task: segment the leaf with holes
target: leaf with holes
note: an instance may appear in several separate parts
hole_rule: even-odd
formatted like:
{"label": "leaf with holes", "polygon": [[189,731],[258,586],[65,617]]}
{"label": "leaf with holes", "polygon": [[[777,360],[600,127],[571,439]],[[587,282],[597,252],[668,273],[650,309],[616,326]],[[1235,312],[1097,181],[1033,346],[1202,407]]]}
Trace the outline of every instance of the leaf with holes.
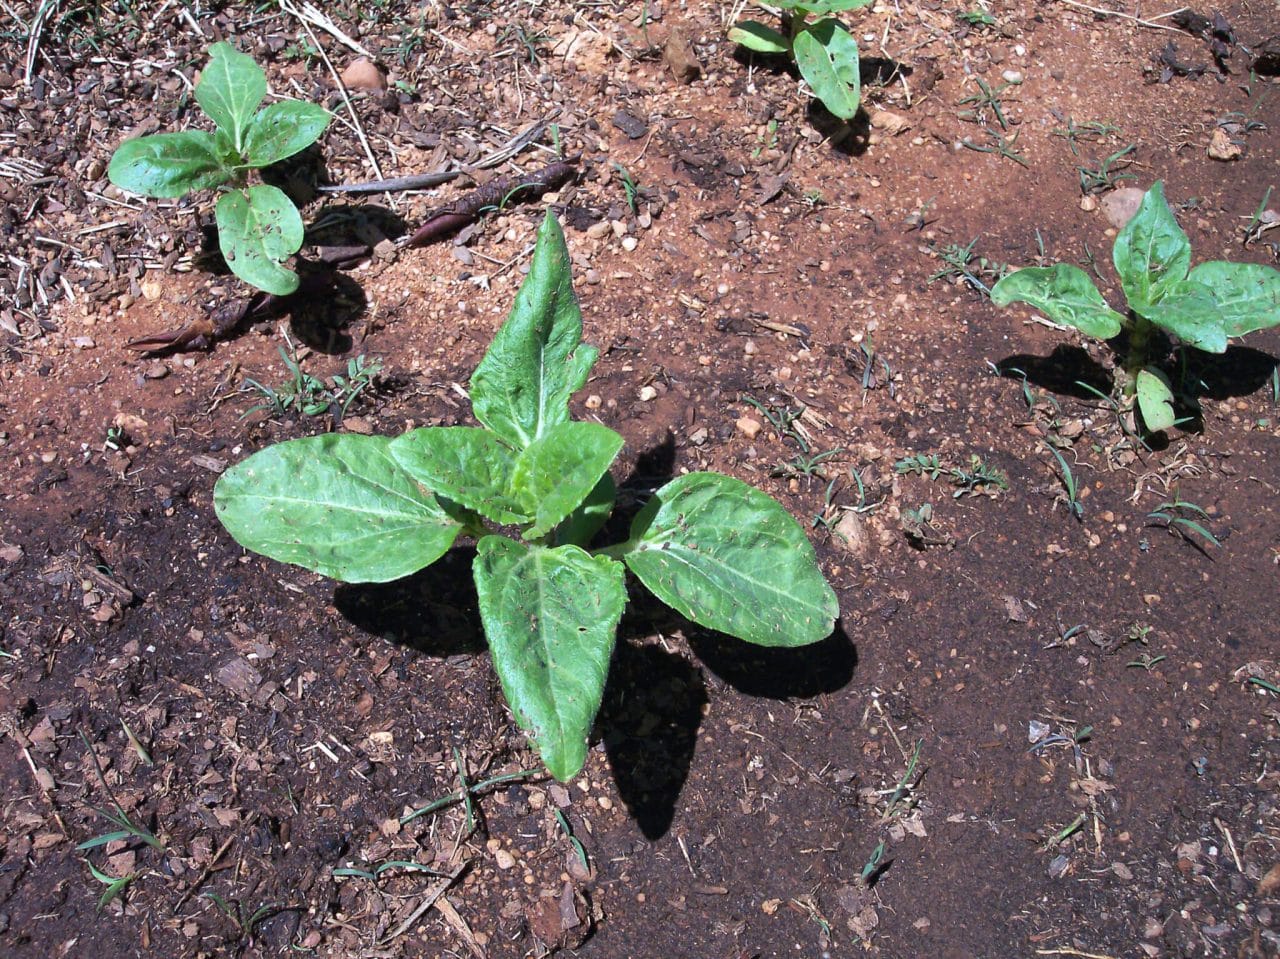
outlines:
{"label": "leaf with holes", "polygon": [[576,546],[547,547],[520,543],[496,536],[480,539],[474,571],[481,617],[499,679],[519,726],[529,735],[551,774],[563,782],[577,774],[585,763],[588,735],[600,705],[618,623],[626,601],[623,565],[607,557],[593,557]]}
{"label": "leaf with holes", "polygon": [[221,160],[214,136],[202,131],[186,131],[178,133],[156,135],[127,141],[115,151],[108,166],[108,177],[115,186],[130,192],[157,198],[174,198],[199,189],[211,188],[229,180],[233,173]]}
{"label": "leaf with holes", "polygon": [[282,261],[298,251],[304,237],[304,228],[300,214],[284,192],[271,185],[257,185],[242,191],[230,191],[220,197],[215,209],[221,251],[231,271],[250,284],[275,295],[288,295],[297,289],[299,281],[296,274],[281,265]]}
{"label": "leaf with holes", "polygon": [[323,134],[331,118],[331,114],[319,106],[301,101],[290,100],[274,103],[261,110],[253,117],[245,134],[244,147],[245,158],[250,166],[264,167],[293,156],[312,144]]}
{"label": "leaf with holes", "polygon": [[829,636],[839,611],[836,596],[822,576],[813,548],[796,520],[771,497],[736,479],[713,473],[690,473],[660,488],[632,523],[631,548],[622,558],[642,583],[662,601],[695,622],[763,646],[785,647],[807,645]]}
{"label": "leaf with holes", "polygon": [[991,301],[998,306],[1006,306],[1016,301],[1024,302],[1040,310],[1053,322],[1073,327],[1092,337],[1109,340],[1122,330],[1125,318],[1110,308],[1097,288],[1084,271],[1072,265],[1059,263],[1052,267],[1031,267],[1018,270],[1000,279],[991,289]]}
{"label": "leaf with holes", "polygon": [[243,150],[245,133],[255,112],[267,94],[267,82],[262,70],[251,57],[236,50],[229,42],[217,42],[210,47],[210,60],[203,70],[195,89],[196,100],[207,115],[221,128],[226,130],[236,150]]}
{"label": "leaf with holes", "polygon": [[220,522],[241,546],[282,562],[291,563],[344,582],[386,582],[411,574],[435,561],[449,549],[463,527],[394,460],[387,438],[352,434],[334,434],[282,442],[259,452],[224,472],[214,488],[214,507]]}

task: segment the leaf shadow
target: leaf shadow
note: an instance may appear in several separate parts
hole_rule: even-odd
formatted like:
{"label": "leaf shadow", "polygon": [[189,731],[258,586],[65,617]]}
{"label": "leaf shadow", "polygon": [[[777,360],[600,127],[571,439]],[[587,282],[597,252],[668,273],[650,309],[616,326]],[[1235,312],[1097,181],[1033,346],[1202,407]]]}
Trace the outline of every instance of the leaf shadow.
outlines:
{"label": "leaf shadow", "polygon": [[1048,355],[1015,354],[998,361],[995,367],[1000,376],[1014,378],[1025,378],[1028,383],[1056,394],[1084,400],[1096,400],[1098,395],[1080,384],[1085,384],[1100,393],[1109,396],[1114,386],[1113,374],[1080,346],[1061,343]]}
{"label": "leaf shadow", "polygon": [[357,628],[423,654],[441,658],[487,652],[478,610],[471,567],[476,553],[473,544],[453,548],[428,568],[402,579],[383,584],[338,584],[335,589],[333,604],[341,615]]}
{"label": "leaf shadow", "polygon": [[1181,349],[1175,356],[1176,361],[1169,371],[1172,376],[1180,377],[1187,392],[1194,396],[1218,400],[1247,396],[1267,385],[1280,363],[1277,358],[1263,351],[1244,346],[1232,345],[1222,354],[1213,354],[1190,348]]}

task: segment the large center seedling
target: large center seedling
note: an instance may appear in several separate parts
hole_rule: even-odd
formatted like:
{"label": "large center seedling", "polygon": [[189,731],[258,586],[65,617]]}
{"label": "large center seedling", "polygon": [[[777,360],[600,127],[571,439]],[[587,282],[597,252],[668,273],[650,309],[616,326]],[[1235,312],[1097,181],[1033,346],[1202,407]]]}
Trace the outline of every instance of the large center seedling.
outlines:
{"label": "large center seedling", "polygon": [[552,774],[564,782],[578,773],[585,762],[589,733],[601,702],[618,624],[626,602],[626,569],[666,604],[697,623],[762,646],[793,647],[817,642],[831,633],[839,606],[801,527],[775,500],[737,479],[710,472],[687,473],[660,488],[634,518],[627,541],[592,550],[588,548],[614,507],[615,488],[608,471],[624,444],[621,435],[598,423],[570,420],[569,400],[587,381],[598,350],[581,342],[582,318],[570,283],[570,261],[561,228],[549,213],[541,227],[530,271],[512,310],[471,378],[470,395],[478,425],[419,428],[396,438],[341,434],[286,441],[262,450],[230,469],[218,481],[213,497],[219,519],[237,541],[251,550],[348,582],[385,582],[409,575],[439,559],[461,535],[477,539],[474,575],[484,631],[507,701]]}

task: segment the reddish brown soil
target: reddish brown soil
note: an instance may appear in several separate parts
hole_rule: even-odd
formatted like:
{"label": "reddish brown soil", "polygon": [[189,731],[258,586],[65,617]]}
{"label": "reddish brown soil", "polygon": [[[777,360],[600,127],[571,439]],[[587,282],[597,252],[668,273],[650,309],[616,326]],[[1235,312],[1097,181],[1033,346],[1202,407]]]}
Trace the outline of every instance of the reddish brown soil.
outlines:
{"label": "reddish brown soil", "polygon": [[[866,111],[840,141],[785,68],[745,57],[724,39],[728,4],[651,4],[646,39],[637,4],[578,5],[331,3],[325,11],[390,69],[391,92],[356,93],[354,110],[387,177],[471,161],[537,118],[555,116],[566,150],[584,154],[580,181],[537,203],[515,203],[464,236],[339,273],[336,291],[231,332],[208,352],[142,357],[127,340],[200,321],[246,291],[207,251],[210,197],[165,204],[123,196],[104,179],[105,163],[123,136],[199,124],[187,88],[213,40],[228,37],[266,64],[274,90],[320,101],[339,113],[315,158],[332,183],[373,178],[331,77],[296,18],[256,5],[17,4],[0,23],[0,477],[0,952],[7,956],[527,956],[558,949],[583,957],[920,956],[1264,957],[1280,952],[1277,663],[1280,447],[1272,380],[1280,336],[1258,333],[1220,358],[1196,357],[1203,417],[1143,451],[1080,380],[1110,389],[1111,350],[1001,309],[944,270],[937,251],[956,243],[996,263],[1095,262],[1113,296],[1109,223],[1081,197],[1078,169],[1133,144],[1133,185],[1162,181],[1197,256],[1277,264],[1279,230],[1240,242],[1277,173],[1280,89],[1247,65],[1277,25],[1274,3],[1225,4],[1237,42],[1220,77],[1205,40],[1056,2],[987,2],[995,28],[966,27],[955,4],[884,2],[846,17],[863,43]],[[338,428],[391,433],[469,415],[459,391],[510,305],[546,205],[566,221],[587,333],[603,355],[578,405],[628,438],[618,477],[636,497],[678,470],[713,467],[759,484],[808,524],[842,606],[839,630],[819,647],[771,653],[700,631],[637,594],[624,622],[593,752],[583,775],[563,788],[533,773],[401,825],[398,818],[470,783],[538,766],[506,709],[483,648],[465,546],[424,574],[385,587],[349,587],[245,553],[217,525],[210,503],[218,470],[273,441]],[[378,388],[335,417],[241,415],[261,399],[246,380],[280,385],[286,332],[307,371],[327,378],[360,353],[384,365]],[[306,220],[339,213],[328,242],[392,238],[474,183],[422,194],[312,200]],[[1007,474],[1009,488],[956,497],[948,480],[898,474],[894,462],[924,453],[961,468],[975,455]],[[994,143],[962,102],[1012,69],[1024,81],[1002,93],[1014,159],[963,147]],[[809,455],[839,449],[812,472],[779,468],[802,452],[754,406],[806,413]],[[163,843],[76,847],[115,828],[98,812],[117,805]],[[1149,514],[1180,497],[1219,544],[1165,530]],[[676,80],[661,50],[680,30],[704,67],[693,83]],[[1236,113],[1240,158],[1206,156],[1213,129]],[[1204,75],[1163,77],[1154,59],[1168,41]],[[1080,481],[1081,521],[1068,508],[1052,443]],[[372,880],[334,871],[412,861],[453,879],[397,867]],[[104,907],[90,866],[133,883]],[[1067,123],[1115,126],[1071,151]],[[318,41],[340,71],[357,55],[324,32]],[[534,169],[552,157],[529,149],[497,173]],[[630,211],[615,163],[645,189]],[[555,812],[584,846],[585,869]]]}

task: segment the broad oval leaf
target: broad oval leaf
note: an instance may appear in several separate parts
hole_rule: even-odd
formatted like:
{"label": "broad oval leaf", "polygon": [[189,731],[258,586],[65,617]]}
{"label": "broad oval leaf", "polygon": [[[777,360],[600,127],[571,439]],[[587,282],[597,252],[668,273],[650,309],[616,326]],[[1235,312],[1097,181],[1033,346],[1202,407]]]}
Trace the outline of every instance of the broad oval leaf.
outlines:
{"label": "broad oval leaf", "polygon": [[1138,405],[1145,427],[1151,432],[1157,432],[1171,428],[1176,423],[1176,416],[1173,405],[1174,399],[1170,388],[1163,374],[1156,370],[1144,369],[1136,373],[1135,390]]}
{"label": "broad oval leaf", "polygon": [[420,428],[404,434],[391,442],[391,454],[403,469],[426,488],[466,507],[499,524],[524,524],[532,518],[532,511],[525,511],[513,493],[512,474],[515,463],[514,453],[493,434],[482,428],[454,426]]}
{"label": "broad oval leaf", "polygon": [[1174,334],[1185,344],[1211,353],[1223,353],[1227,346],[1227,335],[1218,312],[1218,305],[1215,291],[1203,284],[1189,280],[1171,285],[1159,301],[1142,312],[1152,323]]}
{"label": "broad oval leaf", "polygon": [[616,501],[617,488],[610,474],[606,472],[600,479],[584,501],[567,517],[557,533],[558,542],[586,548],[592,539],[604,526],[611,514]]}
{"label": "broad oval leaf", "polygon": [[763,646],[799,646],[819,641],[830,634],[839,611],[837,598],[818,567],[815,552],[800,525],[781,505],[762,492],[737,479],[713,473],[692,473],[677,479],[658,490],[634,520],[631,533],[632,548],[622,556],[628,567],[655,596],[694,622]]}
{"label": "broad oval leaf", "polygon": [[860,72],[858,48],[855,39],[835,20],[826,19],[806,27],[793,39],[793,51],[799,71],[816,96],[833,115],[846,120],[850,119],[856,114],[860,101]]}
{"label": "broad oval leaf", "polygon": [[279,263],[299,250],[304,237],[304,228],[300,214],[284,192],[274,186],[259,184],[244,190],[229,191],[220,197],[215,209],[221,251],[232,273],[256,287],[276,295],[288,295],[298,289],[298,276]]}
{"label": "broad oval leaf", "polygon": [[114,152],[108,167],[108,175],[111,182],[123,190],[156,198],[175,198],[197,190],[213,187],[227,181],[233,172],[221,163],[214,136],[206,132],[193,130],[143,137],[126,141]]}
{"label": "broad oval leaf", "polygon": [[1052,267],[1031,267],[1018,270],[1005,276],[993,286],[990,296],[995,305],[1005,307],[1016,301],[1024,302],[1041,311],[1053,322],[1073,327],[1089,336],[1105,340],[1116,336],[1121,330],[1125,318],[1108,306],[1102,295],[1085,272],[1071,264],[1059,263]]}
{"label": "broad oval leaf", "polygon": [[526,539],[541,537],[563,521],[582,503],[608,469],[622,448],[624,441],[618,433],[600,424],[589,422],[568,422],[552,428],[518,455],[512,475],[512,488],[527,514],[534,516],[535,524],[523,534]]}
{"label": "broad oval leaf", "polygon": [[1198,265],[1190,271],[1189,280],[1204,285],[1212,291],[1216,306],[1216,314],[1226,337],[1240,336],[1247,333],[1280,325],[1280,271],[1261,264],[1211,261]]}
{"label": "broad oval leaf", "polygon": [[267,91],[265,74],[252,58],[236,50],[231,44],[224,41],[213,44],[209,49],[210,60],[203,70],[195,89],[196,101],[217,125],[227,131],[237,153],[244,150],[244,133]]}
{"label": "broad oval leaf", "polygon": [[272,103],[254,115],[245,134],[244,147],[245,158],[251,167],[264,167],[295,155],[317,140],[330,122],[331,113],[317,105],[295,100]]}
{"label": "broad oval leaf", "polygon": [[769,5],[779,7],[783,9],[800,11],[806,15],[835,13],[864,7],[870,5],[874,0],[769,0]]}
{"label": "broad oval leaf", "polygon": [[530,737],[551,774],[563,782],[578,774],[585,762],[589,732],[600,705],[617,628],[626,600],[623,566],[607,557],[593,557],[575,546],[548,547],[526,545],[494,535],[479,540],[474,568],[481,617],[496,671],[518,724]]}
{"label": "broad oval leaf", "polygon": [[790,49],[790,43],[786,37],[765,25],[755,21],[741,21],[728,31],[727,35],[729,40],[756,52],[767,54],[787,54]]}
{"label": "broad oval leaf", "polygon": [[571,286],[570,260],[562,229],[549,211],[540,229],[529,274],[521,286],[508,319],[499,330],[472,377],[470,394],[476,419],[521,450],[556,425],[569,421],[568,399],[586,383],[598,350],[581,342],[583,320]]}
{"label": "broad oval leaf", "polygon": [[228,468],[214,487],[214,507],[219,520],[239,544],[260,554],[346,582],[387,582],[411,574],[437,560],[453,543],[462,527],[391,458],[388,438],[350,434],[331,434],[277,443]]}
{"label": "broad oval leaf", "polygon": [[1187,278],[1190,264],[1191,249],[1189,240],[1178,224],[1164,196],[1162,183],[1158,180],[1144,195],[1137,212],[1118,234],[1113,247],[1113,261],[1131,308],[1144,315],[1176,284]]}

